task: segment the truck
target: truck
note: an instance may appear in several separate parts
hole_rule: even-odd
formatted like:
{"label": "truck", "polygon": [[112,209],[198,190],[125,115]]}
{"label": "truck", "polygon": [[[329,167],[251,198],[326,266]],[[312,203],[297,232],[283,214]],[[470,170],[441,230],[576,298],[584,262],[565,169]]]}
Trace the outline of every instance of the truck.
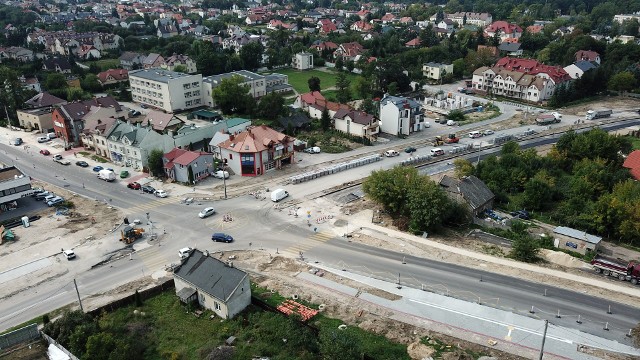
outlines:
{"label": "truck", "polygon": [[612,276],[617,278],[622,281],[629,281],[636,286],[640,280],[640,264],[633,261],[627,262],[609,259],[601,256],[597,256],[590,262],[593,268],[596,273],[601,273],[606,276]]}
{"label": "truck", "polygon": [[66,159],[65,159],[59,154],[58,154],[53,157],[53,161],[63,165],[69,165],[70,163],[70,161]]}
{"label": "truck", "polygon": [[140,228],[136,228],[132,226],[126,225],[122,231],[121,229],[121,237],[120,241],[124,242],[126,244],[130,244],[132,243],[136,240],[142,237],[143,233],[144,233],[144,229]]}
{"label": "truck", "polygon": [[562,119],[562,115],[556,112],[549,114],[542,114],[538,116],[535,120],[538,125],[549,125],[555,123],[560,123],[561,119]]}
{"label": "truck", "polygon": [[116,179],[116,175],[112,170],[104,169],[99,171],[97,176],[98,176],[99,179],[104,180],[110,182],[115,180]]}
{"label": "truck", "polygon": [[610,109],[600,109],[596,110],[589,110],[587,111],[585,119],[588,120],[592,120],[600,118],[607,118],[611,116],[612,114],[612,110]]}

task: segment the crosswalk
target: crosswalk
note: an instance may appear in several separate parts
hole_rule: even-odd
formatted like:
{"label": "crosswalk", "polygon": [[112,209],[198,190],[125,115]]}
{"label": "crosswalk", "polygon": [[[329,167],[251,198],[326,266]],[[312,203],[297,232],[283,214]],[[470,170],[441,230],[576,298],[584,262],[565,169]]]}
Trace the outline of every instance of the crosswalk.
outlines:
{"label": "crosswalk", "polygon": [[127,214],[134,214],[147,212],[154,209],[165,205],[178,203],[182,200],[176,197],[168,197],[166,198],[157,198],[152,201],[124,209]]}
{"label": "crosswalk", "polygon": [[284,253],[295,256],[300,256],[301,252],[303,254],[307,251],[328,241],[334,238],[335,234],[328,232],[322,231],[313,234],[307,238],[303,241],[295,244],[284,250]]}

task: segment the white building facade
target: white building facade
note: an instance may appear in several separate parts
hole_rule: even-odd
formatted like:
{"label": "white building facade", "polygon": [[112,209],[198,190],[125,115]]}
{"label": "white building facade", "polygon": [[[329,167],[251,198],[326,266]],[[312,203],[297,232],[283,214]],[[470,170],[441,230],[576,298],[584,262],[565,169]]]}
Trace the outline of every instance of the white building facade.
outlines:
{"label": "white building facade", "polygon": [[203,86],[202,74],[187,74],[169,71],[158,68],[150,68],[152,69],[136,70],[129,72],[129,79],[133,101],[143,104],[149,105],[169,112],[173,112],[202,106]]}

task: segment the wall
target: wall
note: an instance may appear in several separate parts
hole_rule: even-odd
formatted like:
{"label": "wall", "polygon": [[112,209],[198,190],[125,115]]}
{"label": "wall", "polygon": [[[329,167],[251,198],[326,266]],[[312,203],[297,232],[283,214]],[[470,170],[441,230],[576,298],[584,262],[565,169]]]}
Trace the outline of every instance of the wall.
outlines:
{"label": "wall", "polygon": [[31,324],[7,333],[0,336],[0,349],[5,349],[17,344],[29,341],[40,338],[40,334],[38,330],[38,324]]}
{"label": "wall", "polygon": [[41,110],[37,109],[38,110],[18,110],[17,114],[20,125],[28,129],[31,128],[36,128],[40,130],[40,132],[46,132],[46,130],[53,128],[52,112],[45,112]]}
{"label": "wall", "polygon": [[389,134],[394,135],[398,135],[398,119],[399,113],[397,108],[392,103],[388,103],[380,108],[380,131]]}

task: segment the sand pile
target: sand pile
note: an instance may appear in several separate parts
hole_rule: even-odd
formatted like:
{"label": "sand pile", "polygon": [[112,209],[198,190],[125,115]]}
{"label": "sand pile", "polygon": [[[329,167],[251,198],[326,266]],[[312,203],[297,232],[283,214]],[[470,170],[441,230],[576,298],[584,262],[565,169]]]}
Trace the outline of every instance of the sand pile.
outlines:
{"label": "sand pile", "polygon": [[541,249],[540,254],[541,257],[550,262],[559,265],[572,268],[580,268],[586,263],[563,252],[545,249]]}

